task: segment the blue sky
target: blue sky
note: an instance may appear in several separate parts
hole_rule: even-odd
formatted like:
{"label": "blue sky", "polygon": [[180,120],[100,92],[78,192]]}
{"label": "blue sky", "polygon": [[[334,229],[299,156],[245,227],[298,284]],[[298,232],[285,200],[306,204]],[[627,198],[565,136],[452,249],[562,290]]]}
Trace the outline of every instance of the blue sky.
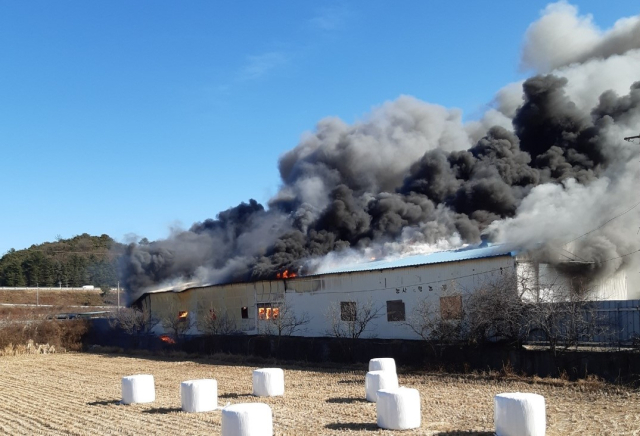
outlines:
{"label": "blue sky", "polygon": [[[129,234],[156,239],[166,237],[171,227],[192,225],[252,197],[264,204],[278,189],[277,157],[297,144],[301,135],[325,116],[337,116],[350,123],[365,116],[372,108],[403,94],[463,111],[466,120],[480,116],[499,88],[528,74],[518,69],[523,34],[548,2],[504,2],[385,1],[297,2],[274,1],[212,2],[139,1],[65,2],[36,1],[0,3],[0,180],[2,195],[0,219],[0,253],[82,233],[104,234],[124,242]],[[582,13],[592,13],[600,28],[609,28],[617,18],[639,13],[637,1],[593,1],[574,1]]]}

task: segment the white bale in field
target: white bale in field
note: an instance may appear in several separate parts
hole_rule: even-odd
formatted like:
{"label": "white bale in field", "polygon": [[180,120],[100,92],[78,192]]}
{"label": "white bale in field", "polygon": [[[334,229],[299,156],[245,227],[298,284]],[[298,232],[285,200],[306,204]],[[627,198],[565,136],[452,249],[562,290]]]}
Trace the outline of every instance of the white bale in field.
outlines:
{"label": "white bale in field", "polygon": [[416,428],[420,427],[421,421],[421,415],[420,398],[418,390],[402,387],[394,389],[382,389],[377,391],[377,402],[376,406],[377,412],[377,425],[382,428],[393,430],[403,430]]}
{"label": "white bale in field", "polygon": [[494,397],[494,423],[497,436],[544,436],[546,429],[546,416],[545,401],[543,396],[537,394],[516,392],[499,394]]}
{"label": "white bale in field", "polygon": [[386,370],[396,372],[396,366],[394,358],[374,358],[369,361],[369,371],[373,371]]}
{"label": "white bale in field", "polygon": [[284,394],[284,373],[282,369],[278,368],[261,368],[253,371],[253,395],[260,396],[279,396]]}
{"label": "white bale in field", "polygon": [[381,389],[394,389],[398,388],[398,380],[396,372],[386,371],[371,371],[366,374],[365,381],[365,386],[366,400],[372,402],[377,402],[377,391]]}
{"label": "white bale in field", "polygon": [[261,403],[241,403],[222,408],[221,429],[222,436],[273,436],[272,412],[271,409],[267,404]]}
{"label": "white bale in field", "polygon": [[127,376],[122,378],[122,403],[126,404],[143,403],[149,403],[155,401],[155,388],[153,375],[145,374],[139,374],[137,375]]}
{"label": "white bale in field", "polygon": [[196,380],[190,380],[182,382],[180,386],[181,402],[182,410],[186,412],[205,412],[217,409],[217,381],[213,379],[198,379]]}

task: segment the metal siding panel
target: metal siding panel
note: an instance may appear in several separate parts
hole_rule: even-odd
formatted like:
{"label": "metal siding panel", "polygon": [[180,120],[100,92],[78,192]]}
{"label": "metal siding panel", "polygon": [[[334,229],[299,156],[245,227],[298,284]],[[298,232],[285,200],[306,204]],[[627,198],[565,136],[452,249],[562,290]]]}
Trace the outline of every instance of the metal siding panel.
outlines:
{"label": "metal siding panel", "polygon": [[624,312],[617,311],[615,312],[610,312],[615,318],[615,324],[613,324],[617,329],[616,334],[617,332],[617,337],[618,343],[624,341],[628,334],[628,331],[624,323]]}

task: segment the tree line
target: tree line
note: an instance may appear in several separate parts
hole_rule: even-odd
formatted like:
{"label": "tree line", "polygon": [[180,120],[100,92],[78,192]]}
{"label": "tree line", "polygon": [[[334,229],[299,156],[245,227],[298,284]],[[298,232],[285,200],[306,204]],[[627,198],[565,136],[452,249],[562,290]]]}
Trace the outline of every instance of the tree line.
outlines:
{"label": "tree line", "polygon": [[107,235],[93,236],[85,233],[68,239],[56,238],[56,242],[47,242],[21,250],[11,249],[0,258],[0,286],[9,287],[77,287],[85,285],[93,285],[100,288],[107,289],[116,286],[118,281],[117,268],[117,259],[123,251],[125,246],[115,241]]}

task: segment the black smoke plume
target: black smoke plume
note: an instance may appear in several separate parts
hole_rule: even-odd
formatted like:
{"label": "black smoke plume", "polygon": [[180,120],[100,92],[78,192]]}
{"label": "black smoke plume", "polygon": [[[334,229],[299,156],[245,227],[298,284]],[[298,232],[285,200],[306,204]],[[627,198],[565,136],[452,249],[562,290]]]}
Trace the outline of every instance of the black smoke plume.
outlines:
{"label": "black smoke plume", "polygon": [[[145,245],[131,244],[120,261],[121,279],[133,296],[145,289],[174,281],[197,281],[201,283],[215,283],[273,278],[279,272],[314,273],[314,265],[308,261],[333,252],[373,250],[384,256],[386,251],[413,244],[435,244],[448,240],[452,246],[479,242],[482,236],[499,241],[502,223],[517,221],[520,208],[530,204],[525,200],[539,196],[540,188],[552,185],[567,193],[576,184],[586,189],[607,176],[613,185],[621,174],[637,173],[637,164],[624,170],[639,154],[623,146],[621,137],[611,137],[611,127],[617,125],[637,129],[640,118],[640,82],[634,84],[628,95],[620,97],[611,92],[604,93],[596,106],[587,111],[580,109],[567,94],[568,79],[552,75],[541,75],[526,80],[522,86],[523,100],[512,119],[512,130],[497,126],[489,128],[481,139],[470,145],[462,127],[451,116],[409,97],[402,97],[378,110],[368,121],[351,126],[334,119],[322,121],[316,132],[282,157],[279,165],[283,186],[266,208],[252,199],[169,237]],[[589,242],[581,241],[577,249],[590,260],[597,260],[603,250],[593,250]],[[607,245],[607,257],[621,253],[615,241]]]}

